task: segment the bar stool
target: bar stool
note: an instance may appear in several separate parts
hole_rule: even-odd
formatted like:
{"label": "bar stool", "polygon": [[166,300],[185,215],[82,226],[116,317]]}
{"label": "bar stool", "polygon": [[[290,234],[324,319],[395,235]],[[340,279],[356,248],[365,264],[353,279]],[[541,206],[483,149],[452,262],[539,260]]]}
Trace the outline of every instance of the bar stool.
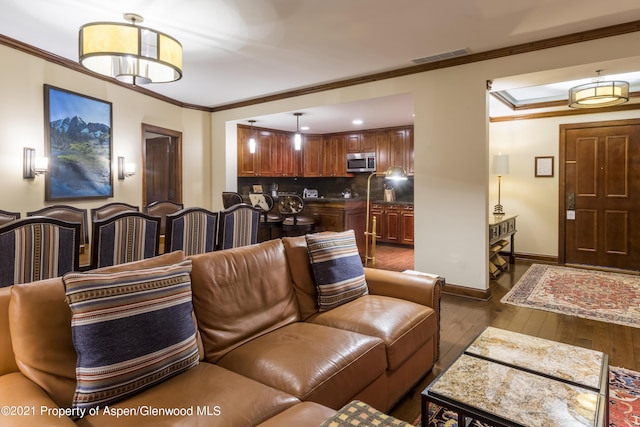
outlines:
{"label": "bar stool", "polygon": [[284,218],[282,225],[283,236],[298,236],[314,232],[315,222],[313,218],[300,215],[304,207],[304,201],[299,195],[285,195],[280,198],[278,207],[280,213]]}
{"label": "bar stool", "polygon": [[248,195],[252,206],[257,208],[261,211],[260,220],[260,226],[258,240],[260,242],[281,237],[282,233],[282,228],[283,218],[278,212],[272,212],[275,204],[272,196],[265,193],[252,193]]}

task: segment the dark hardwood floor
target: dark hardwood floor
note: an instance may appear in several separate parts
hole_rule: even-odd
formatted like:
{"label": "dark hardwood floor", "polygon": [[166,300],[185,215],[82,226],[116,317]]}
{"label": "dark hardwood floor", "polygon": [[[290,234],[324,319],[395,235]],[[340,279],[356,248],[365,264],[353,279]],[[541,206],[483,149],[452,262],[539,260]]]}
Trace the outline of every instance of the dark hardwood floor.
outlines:
{"label": "dark hardwood floor", "polygon": [[[420,414],[420,402],[421,392],[442,370],[446,369],[472,340],[488,326],[500,328],[605,352],[609,357],[609,365],[640,371],[640,329],[590,320],[538,310],[519,307],[500,303],[501,298],[511,289],[531,264],[518,261],[496,280],[491,280],[490,285],[492,297],[489,301],[480,301],[468,298],[443,294],[441,302],[441,330],[440,357],[432,371],[420,381],[413,391],[396,405],[390,413],[395,417],[408,422],[413,423]],[[398,271],[413,269],[413,250],[396,246],[378,245],[376,253],[376,267]]]}

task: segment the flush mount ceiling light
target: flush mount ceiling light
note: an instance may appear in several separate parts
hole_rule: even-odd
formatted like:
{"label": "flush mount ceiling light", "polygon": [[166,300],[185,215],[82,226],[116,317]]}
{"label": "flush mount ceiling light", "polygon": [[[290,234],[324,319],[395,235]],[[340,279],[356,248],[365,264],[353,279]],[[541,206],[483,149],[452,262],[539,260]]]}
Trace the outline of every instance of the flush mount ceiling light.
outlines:
{"label": "flush mount ceiling light", "polygon": [[629,83],[624,81],[606,81],[601,79],[600,74],[603,70],[596,70],[598,77],[590,83],[573,87],[569,91],[569,107],[576,108],[596,108],[616,105],[624,103],[629,100]]}
{"label": "flush mount ceiling light", "polygon": [[182,77],[182,46],[176,39],[163,33],[147,28],[135,24],[143,22],[143,18],[139,15],[128,13],[123,17],[132,24],[101,22],[90,23],[81,27],[79,31],[79,62],[86,68],[99,74],[115,78],[126,83],[138,84],[172,82],[178,80]]}

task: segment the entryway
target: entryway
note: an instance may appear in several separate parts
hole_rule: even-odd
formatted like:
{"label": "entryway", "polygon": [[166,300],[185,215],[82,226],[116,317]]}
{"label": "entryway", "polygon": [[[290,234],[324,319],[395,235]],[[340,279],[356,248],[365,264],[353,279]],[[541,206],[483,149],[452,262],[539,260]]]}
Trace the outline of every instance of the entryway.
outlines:
{"label": "entryway", "polygon": [[559,242],[559,263],[606,267],[636,271],[640,270],[640,119],[560,125]]}
{"label": "entryway", "polygon": [[182,204],[182,185],[181,154],[182,136],[180,132],[145,124],[142,124],[142,146],[143,154],[142,158],[143,178],[143,206],[155,201],[171,201]]}

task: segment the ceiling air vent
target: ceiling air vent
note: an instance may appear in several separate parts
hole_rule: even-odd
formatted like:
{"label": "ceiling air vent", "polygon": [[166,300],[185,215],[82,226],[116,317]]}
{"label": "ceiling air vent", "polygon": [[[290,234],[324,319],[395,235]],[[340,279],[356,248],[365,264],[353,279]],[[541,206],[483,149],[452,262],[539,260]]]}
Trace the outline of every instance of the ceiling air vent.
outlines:
{"label": "ceiling air vent", "polygon": [[412,62],[416,64],[422,64],[434,62],[449,59],[456,57],[463,56],[471,53],[466,49],[461,49],[443,53],[421,58],[413,59]]}

